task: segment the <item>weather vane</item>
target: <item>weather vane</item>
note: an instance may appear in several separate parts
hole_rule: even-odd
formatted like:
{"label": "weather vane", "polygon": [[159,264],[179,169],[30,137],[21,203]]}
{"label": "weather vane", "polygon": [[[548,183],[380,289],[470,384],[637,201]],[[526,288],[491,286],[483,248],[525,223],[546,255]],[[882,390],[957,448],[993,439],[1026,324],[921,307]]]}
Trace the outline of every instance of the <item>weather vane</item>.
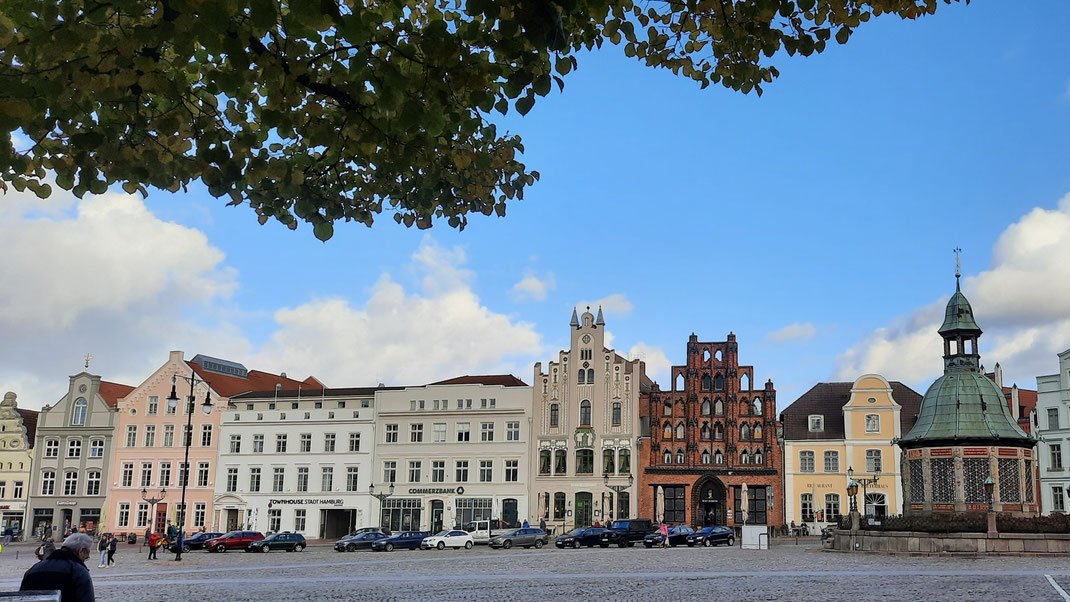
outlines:
{"label": "weather vane", "polygon": [[959,279],[961,275],[961,256],[962,248],[957,247],[953,250],[956,256],[956,262],[955,275],[956,279]]}
{"label": "weather vane", "polygon": [[92,354],[87,354],[85,358],[85,369],[87,369],[88,371],[90,360],[92,360],[94,356],[90,355]]}

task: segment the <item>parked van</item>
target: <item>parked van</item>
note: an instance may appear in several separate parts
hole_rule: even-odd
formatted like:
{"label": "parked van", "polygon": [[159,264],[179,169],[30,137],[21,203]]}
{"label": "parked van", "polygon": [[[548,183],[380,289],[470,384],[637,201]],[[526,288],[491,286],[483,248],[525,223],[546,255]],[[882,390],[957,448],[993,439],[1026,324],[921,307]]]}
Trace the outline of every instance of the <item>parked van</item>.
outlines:
{"label": "parked van", "polygon": [[487,544],[492,537],[505,534],[519,527],[519,525],[512,525],[504,521],[496,519],[490,520],[479,520],[466,523],[463,527],[464,530],[472,535],[474,543],[479,544]]}

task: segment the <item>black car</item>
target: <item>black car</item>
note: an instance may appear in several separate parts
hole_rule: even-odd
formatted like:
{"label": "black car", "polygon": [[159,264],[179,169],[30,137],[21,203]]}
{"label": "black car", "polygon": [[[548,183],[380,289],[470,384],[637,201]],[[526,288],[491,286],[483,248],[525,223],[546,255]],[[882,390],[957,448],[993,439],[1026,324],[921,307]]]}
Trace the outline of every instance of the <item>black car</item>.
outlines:
{"label": "black car", "polygon": [[307,545],[305,538],[301,534],[297,533],[282,532],[271,535],[261,540],[255,541],[251,543],[247,546],[247,551],[254,552],[268,552],[272,550],[276,550],[295,551],[299,552],[305,549]]}
{"label": "black car", "polygon": [[559,548],[571,547],[575,548],[586,547],[592,547],[599,544],[601,535],[607,529],[599,527],[591,527],[589,528],[578,528],[556,538],[555,545]]}
{"label": "black car", "polygon": [[[668,528],[668,534],[669,546],[672,547],[686,543],[687,537],[695,533],[691,527],[684,525],[679,525]],[[649,534],[644,537],[643,542],[644,546],[648,548],[662,545],[665,537],[659,532]]]}
{"label": "black car", "polygon": [[389,537],[388,535],[381,532],[368,532],[344,537],[334,545],[334,549],[339,552],[352,552],[360,550],[371,550],[374,542]]}
{"label": "black car", "polygon": [[203,549],[206,541],[210,539],[219,537],[224,534],[220,532],[202,532],[184,540],[182,550],[184,552],[188,552],[192,550]]}
{"label": "black car", "polygon": [[614,521],[610,527],[600,535],[599,546],[605,548],[615,543],[619,547],[631,547],[636,541],[641,541],[654,530],[651,519],[628,519]]}
{"label": "black car", "polygon": [[730,546],[734,545],[734,529],[724,526],[707,526],[688,536],[686,542],[689,547],[700,545],[708,547],[725,543]]}
{"label": "black car", "polygon": [[412,550],[419,549],[423,539],[431,535],[427,532],[421,531],[401,531],[391,536],[373,541],[371,549],[374,551],[385,551],[389,552],[395,549],[407,549]]}

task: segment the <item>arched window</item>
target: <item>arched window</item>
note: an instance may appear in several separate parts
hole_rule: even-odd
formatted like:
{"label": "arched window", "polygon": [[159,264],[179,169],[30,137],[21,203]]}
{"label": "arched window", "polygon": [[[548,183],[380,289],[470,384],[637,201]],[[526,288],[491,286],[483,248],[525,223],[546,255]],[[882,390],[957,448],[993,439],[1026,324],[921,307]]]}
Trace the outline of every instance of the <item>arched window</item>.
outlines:
{"label": "arched window", "polygon": [[762,453],[760,449],[755,451],[753,458],[753,463],[757,465],[763,464],[763,457]]}
{"label": "arched window", "polygon": [[615,472],[615,458],[614,449],[603,449],[603,473],[614,474]]}
{"label": "arched window", "polygon": [[740,462],[742,465],[746,465],[750,464],[750,457],[745,449],[741,453],[740,458]]}
{"label": "arched window", "polygon": [[716,450],[714,454],[714,465],[724,465],[724,458],[723,454],[721,450]]}
{"label": "arched window", "polygon": [[666,447],[663,451],[663,464],[672,464],[672,456],[671,451]]}
{"label": "arched window", "polygon": [[79,425],[77,426],[85,425],[88,404],[85,398],[79,398],[74,402],[72,420],[72,425]]}
{"label": "arched window", "polygon": [[714,359],[719,362],[722,361],[722,354],[721,350],[718,349],[714,354]]}
{"label": "arched window", "polygon": [[710,464],[711,460],[711,455],[709,451],[710,450],[704,450],[701,456],[701,460],[702,464]]}
{"label": "arched window", "polygon": [[701,406],[701,415],[707,416],[711,414],[711,404],[709,399],[704,399]]}
{"label": "arched window", "polygon": [[721,423],[717,422],[714,426],[714,440],[723,440],[724,436],[723,427]]}
{"label": "arched window", "polygon": [[674,381],[674,391],[683,391],[685,386],[684,374],[678,373]]}
{"label": "arched window", "polygon": [[740,439],[745,440],[750,438],[750,430],[747,424],[743,424],[740,428]]}
{"label": "arched window", "polygon": [[591,426],[591,402],[588,400],[582,400],[580,406],[580,427],[587,427]]}
{"label": "arched window", "polygon": [[551,471],[551,451],[548,449],[543,449],[539,451],[539,475],[549,475]]}
{"label": "arched window", "polygon": [[714,407],[714,414],[719,416],[724,414],[723,402],[719,398],[715,400]]}
{"label": "arched window", "polygon": [[676,462],[679,464],[683,464],[685,460],[684,457],[684,453],[682,449],[678,447],[676,454]]}
{"label": "arched window", "polygon": [[711,430],[708,422],[703,422],[700,435],[702,440],[709,440],[711,437]]}
{"label": "arched window", "polygon": [[550,407],[550,427],[559,427],[559,404],[553,403]]}
{"label": "arched window", "polygon": [[567,471],[567,454],[565,449],[557,449],[555,452],[555,461],[554,474],[565,474]]}
{"label": "arched window", "polygon": [[672,438],[672,427],[670,423],[666,422],[663,429],[663,439],[668,440]]}
{"label": "arched window", "polygon": [[684,439],[685,435],[685,428],[683,422],[679,422],[676,427],[676,439]]}
{"label": "arched window", "polygon": [[714,382],[714,389],[719,391],[724,389],[724,377],[719,373],[715,375]]}
{"label": "arched window", "polygon": [[672,416],[672,404],[671,399],[665,399],[663,406],[663,416]]}
{"label": "arched window", "polygon": [[750,386],[749,376],[744,373],[740,379],[740,391],[746,391],[750,390]]}
{"label": "arched window", "polygon": [[753,438],[757,439],[761,439],[762,435],[762,428],[760,423],[755,424],[753,431]]}
{"label": "arched window", "polygon": [[613,402],[612,407],[612,426],[620,426],[622,419],[622,404],[619,402]]}
{"label": "arched window", "polygon": [[709,349],[704,349],[702,353],[702,361],[704,362],[708,362],[710,358],[710,353]]}
{"label": "arched window", "polygon": [[586,384],[585,380],[586,372],[582,369],[580,369],[577,374],[577,384]]}
{"label": "arched window", "polygon": [[711,379],[709,373],[703,373],[701,381],[701,391],[709,391],[711,388]]}
{"label": "arched window", "polygon": [[594,384],[595,376],[595,372],[593,368],[587,370],[587,378],[588,384]]}
{"label": "arched window", "polygon": [[755,397],[753,401],[753,410],[756,415],[762,415],[762,401],[760,397]]}
{"label": "arched window", "polygon": [[620,449],[618,455],[618,472],[624,474],[630,473],[630,451],[626,449]]}

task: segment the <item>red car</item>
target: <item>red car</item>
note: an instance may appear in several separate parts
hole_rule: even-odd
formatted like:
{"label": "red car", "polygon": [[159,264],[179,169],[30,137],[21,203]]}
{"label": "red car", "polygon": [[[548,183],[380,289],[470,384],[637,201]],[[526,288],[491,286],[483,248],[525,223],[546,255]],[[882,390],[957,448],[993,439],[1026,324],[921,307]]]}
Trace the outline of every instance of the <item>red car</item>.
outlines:
{"label": "red car", "polygon": [[248,531],[233,531],[216,538],[210,539],[205,542],[204,547],[210,552],[224,552],[230,549],[239,548],[248,550],[248,546],[250,543],[264,539],[264,535],[260,532]]}

